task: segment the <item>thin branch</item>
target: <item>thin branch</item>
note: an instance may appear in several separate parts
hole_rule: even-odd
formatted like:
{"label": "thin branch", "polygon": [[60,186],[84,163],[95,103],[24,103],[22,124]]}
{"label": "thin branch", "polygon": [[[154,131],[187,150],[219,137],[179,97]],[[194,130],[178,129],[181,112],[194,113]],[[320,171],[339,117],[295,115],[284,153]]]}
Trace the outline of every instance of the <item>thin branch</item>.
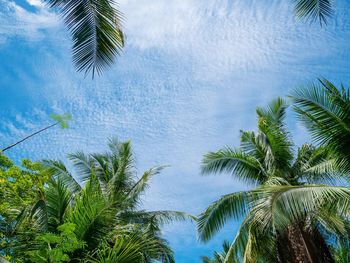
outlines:
{"label": "thin branch", "polygon": [[26,140],[42,132],[55,126],[60,123],[59,121],[42,129],[27,136],[19,141],[18,141],[15,143],[8,146],[1,150],[1,152],[5,152],[5,151],[10,149]]}

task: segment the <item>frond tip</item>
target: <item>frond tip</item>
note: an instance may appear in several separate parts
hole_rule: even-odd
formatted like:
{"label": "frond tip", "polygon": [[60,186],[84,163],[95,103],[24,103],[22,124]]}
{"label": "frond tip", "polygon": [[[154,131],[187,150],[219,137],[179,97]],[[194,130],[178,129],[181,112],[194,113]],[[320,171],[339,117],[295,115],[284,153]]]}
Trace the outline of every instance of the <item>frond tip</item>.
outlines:
{"label": "frond tip", "polygon": [[311,21],[315,21],[319,20],[320,24],[322,25],[327,23],[327,18],[333,15],[333,1],[331,0],[294,0],[295,6],[295,10],[296,16],[300,18],[304,18]]}

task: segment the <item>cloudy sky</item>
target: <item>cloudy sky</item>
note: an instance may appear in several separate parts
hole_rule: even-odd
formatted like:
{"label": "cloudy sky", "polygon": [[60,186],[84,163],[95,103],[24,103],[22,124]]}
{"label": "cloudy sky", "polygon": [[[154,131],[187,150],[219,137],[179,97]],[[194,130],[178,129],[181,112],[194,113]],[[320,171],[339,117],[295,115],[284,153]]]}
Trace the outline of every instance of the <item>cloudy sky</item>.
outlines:
{"label": "cloudy sky", "polygon": [[[154,165],[165,164],[171,165],[163,173],[153,179],[143,204],[147,209],[172,209],[197,214],[223,194],[244,189],[248,186],[231,178],[230,175],[200,176],[199,171],[201,156],[209,150],[215,150],[227,145],[239,145],[239,129],[254,129],[256,121],[255,107],[264,105],[275,96],[284,96],[296,87],[315,81],[317,77],[326,77],[338,83],[350,84],[350,3],[345,0],[336,0],[336,15],[325,28],[296,20],[293,16],[292,0],[119,0],[119,8],[125,15],[126,48],[116,64],[102,76],[94,79],[75,72],[71,62],[69,35],[57,15],[38,0],[0,0],[0,142],[3,147],[26,134],[50,123],[49,114],[70,112],[74,117],[69,130],[53,129],[40,136],[34,138],[9,152],[10,156],[16,159],[28,157],[37,160],[44,158],[66,159],[66,154],[80,150],[91,152],[105,151],[107,138],[132,139],[139,172]],[[238,225],[237,221],[231,223],[208,244],[198,243],[193,223],[175,223],[164,228],[164,234],[175,250],[177,263],[200,262],[200,255],[210,255],[214,249],[219,249],[223,239],[233,240]],[[302,126],[296,122],[291,112],[288,123],[296,141],[299,145],[308,138]]]}

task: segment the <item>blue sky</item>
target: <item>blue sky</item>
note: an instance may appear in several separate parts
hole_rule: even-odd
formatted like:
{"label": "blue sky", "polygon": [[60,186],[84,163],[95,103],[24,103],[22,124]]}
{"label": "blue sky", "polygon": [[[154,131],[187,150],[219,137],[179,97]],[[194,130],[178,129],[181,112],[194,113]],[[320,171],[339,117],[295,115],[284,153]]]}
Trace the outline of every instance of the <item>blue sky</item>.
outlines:
{"label": "blue sky", "polygon": [[[167,164],[172,165],[152,181],[143,204],[148,209],[168,209],[181,210],[196,214],[223,194],[244,189],[249,187],[227,175],[207,176],[199,176],[200,161],[203,154],[210,150],[215,150],[227,145],[239,145],[239,129],[254,129],[256,120],[254,111],[256,106],[266,104],[272,97],[285,95],[297,86],[305,84],[321,76],[326,77],[336,82],[350,83],[350,1],[336,0],[336,15],[325,28],[296,20],[292,14],[292,0],[184,0],[180,1],[158,0],[119,0],[119,8],[125,15],[126,49],[114,66],[102,76],[94,79],[75,72],[71,62],[69,35],[55,13],[48,9],[38,0],[0,0],[0,105],[0,145],[6,145],[26,134],[50,123],[49,116],[52,112],[59,113],[70,112],[74,119],[69,130],[53,129],[12,150],[8,155],[17,159],[28,157],[37,160],[44,158],[58,158],[64,160],[67,153],[83,150],[87,152],[104,151],[107,139],[112,136],[133,141],[139,172],[154,165]],[[215,249],[220,249],[222,239],[233,240],[238,224],[232,222],[208,244],[197,243],[194,224],[188,223],[175,223],[164,228],[164,234],[175,250],[177,263],[200,262],[200,255],[209,255]],[[290,114],[289,125],[298,144],[309,138],[303,128]]]}

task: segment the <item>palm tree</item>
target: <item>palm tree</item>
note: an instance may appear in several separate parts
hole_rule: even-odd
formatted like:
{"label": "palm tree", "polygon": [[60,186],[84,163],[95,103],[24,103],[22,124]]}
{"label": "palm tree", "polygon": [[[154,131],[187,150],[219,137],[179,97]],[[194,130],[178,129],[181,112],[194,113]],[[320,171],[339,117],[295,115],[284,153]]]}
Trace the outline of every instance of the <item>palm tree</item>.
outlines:
{"label": "palm tree", "polygon": [[[150,262],[155,259],[164,262],[174,262],[173,253],[167,242],[161,237],[160,226],[174,220],[182,220],[189,217],[186,214],[174,211],[145,211],[139,209],[140,199],[148,185],[150,178],[159,173],[163,167],[155,167],[147,171],[138,179],[135,173],[133,156],[130,142],[121,143],[112,139],[110,143],[110,152],[103,154],[91,154],[87,155],[80,152],[69,156],[77,170],[77,176],[86,183],[83,187],[77,182],[61,161],[44,161],[51,170],[53,176],[43,196],[41,196],[31,210],[29,221],[32,226],[32,232],[45,233],[57,233],[60,226],[66,223],[71,223],[75,225],[74,232],[76,238],[86,244],[85,248],[74,252],[72,256],[74,262],[85,258],[90,262],[117,262],[140,262]],[[37,250],[39,245],[31,239],[15,249],[20,254],[33,250]],[[105,261],[98,261],[101,257],[105,257]],[[108,261],[109,257],[113,258]]]}
{"label": "palm tree", "polygon": [[257,108],[258,122],[258,128],[257,132],[241,131],[241,142],[240,147],[236,148],[227,147],[216,152],[211,152],[205,155],[203,161],[202,174],[228,172],[237,178],[258,187],[252,190],[233,193],[225,195],[211,205],[199,216],[198,225],[199,238],[203,241],[208,241],[230,219],[243,220],[239,230],[229,249],[224,262],[234,262],[238,261],[251,262],[334,262],[324,235],[343,235],[347,224],[344,218],[344,214],[349,207],[350,188],[318,184],[334,182],[335,159],[327,149],[306,144],[300,147],[295,158],[290,135],[286,130],[284,120],[287,106],[284,100],[277,98],[266,108]]}
{"label": "palm tree", "polygon": [[[290,97],[294,103],[294,110],[297,114],[299,118],[305,125],[308,129],[314,141],[332,150],[337,157],[338,161],[338,166],[347,174],[350,168],[350,109],[350,91],[342,83],[338,89],[333,83],[326,79],[319,79],[317,84],[312,84],[306,87],[296,89]],[[337,240],[334,250],[335,257],[337,262],[348,262],[350,258],[348,238]]]}
{"label": "palm tree", "polygon": [[311,21],[316,21],[318,20],[321,25],[326,24],[327,22],[327,18],[333,15],[334,12],[333,7],[333,0],[294,0],[295,8],[295,13],[298,18],[304,18]]}
{"label": "palm tree", "polygon": [[73,118],[72,117],[70,114],[66,113],[61,115],[53,114],[52,113],[51,117],[54,121],[55,122],[31,134],[16,142],[12,144],[7,146],[1,150],[0,149],[0,153],[2,153],[14,147],[32,137],[49,129],[54,127],[58,125],[63,129],[65,129],[69,128],[68,121],[69,121]]}
{"label": "palm tree", "polygon": [[101,74],[104,68],[113,64],[116,55],[119,55],[124,45],[124,37],[121,24],[122,14],[116,8],[117,3],[113,0],[43,0],[51,7],[59,11],[72,37],[73,45],[72,49],[73,61],[78,71],[85,71],[85,73],[91,72],[93,77],[95,73]]}

